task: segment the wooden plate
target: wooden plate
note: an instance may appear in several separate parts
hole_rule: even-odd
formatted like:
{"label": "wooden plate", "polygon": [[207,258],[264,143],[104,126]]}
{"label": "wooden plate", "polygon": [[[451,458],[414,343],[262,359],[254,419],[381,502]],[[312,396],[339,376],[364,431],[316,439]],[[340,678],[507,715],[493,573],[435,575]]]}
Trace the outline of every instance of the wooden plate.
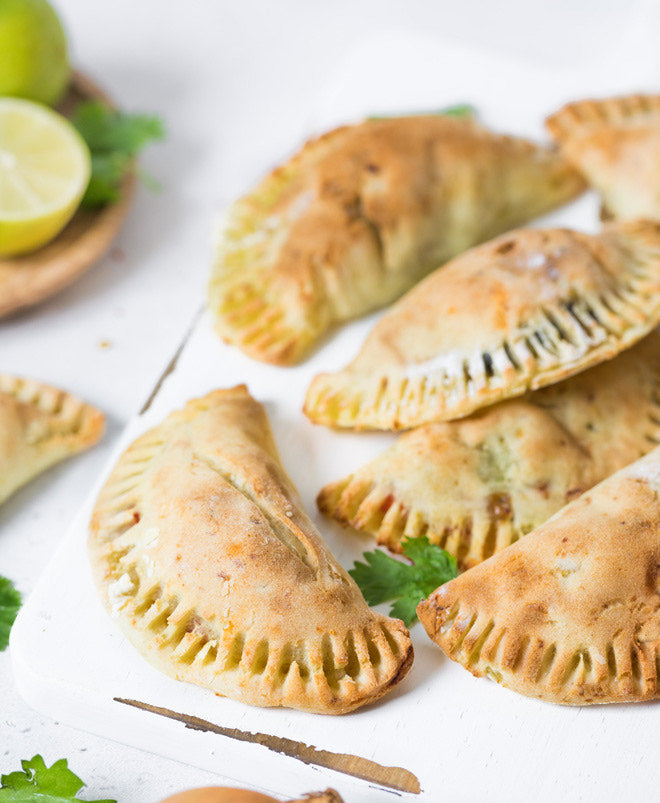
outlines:
{"label": "wooden plate", "polygon": [[[97,209],[79,209],[69,223],[55,239],[35,252],[21,256],[0,260],[0,318],[36,304],[50,297],[65,287],[86,271],[105,254],[123,224],[132,200],[137,178],[129,173],[122,182],[120,200]],[[70,113],[81,100],[97,99],[110,102],[104,92],[90,80],[80,73],[74,73],[69,91],[58,110],[64,114]]]}

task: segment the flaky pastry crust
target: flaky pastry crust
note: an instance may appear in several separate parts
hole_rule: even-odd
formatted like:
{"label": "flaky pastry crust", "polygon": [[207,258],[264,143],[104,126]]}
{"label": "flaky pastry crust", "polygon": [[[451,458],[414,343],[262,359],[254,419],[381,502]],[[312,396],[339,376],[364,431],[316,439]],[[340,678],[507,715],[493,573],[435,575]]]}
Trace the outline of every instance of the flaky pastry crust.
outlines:
{"label": "flaky pastry crust", "polygon": [[352,579],[333,557],[300,503],[296,490],[281,465],[263,407],[241,386],[195,399],[134,442],[119,461],[99,497],[93,513],[89,543],[92,566],[102,600],[134,646],[158,669],[174,677],[253,705],[290,707],[318,713],[342,714],[380,698],[404,677],[412,661],[412,644],[402,621],[387,618],[370,609]]}
{"label": "flaky pastry crust", "polygon": [[91,446],[99,440],[104,432],[105,418],[100,411],[61,389],[50,386],[36,380],[19,377],[2,373],[0,377],[0,503],[7,499],[14,491],[54,464]]}
{"label": "flaky pastry crust", "polygon": [[507,401],[462,420],[423,426],[403,434],[390,448],[348,476],[325,486],[318,495],[319,509],[340,522],[377,537],[379,543],[399,552],[403,538],[425,536],[457,558],[459,568],[466,569],[497,553],[543,523],[566,504],[619,469],[639,458],[660,443],[660,332],[656,331],[617,357],[552,386],[534,392],[521,399]]}
{"label": "flaky pastry crust", "polygon": [[566,156],[601,195],[603,206],[603,217],[632,220],[639,218],[660,219],[660,95],[631,95],[597,100],[580,100],[566,105],[546,121],[548,129]]}
{"label": "flaky pastry crust", "polygon": [[600,235],[589,235],[566,229],[520,229],[472,249],[427,277],[380,318],[353,361],[341,371],[316,375],[307,391],[304,409],[311,421],[335,427],[402,429],[463,417],[485,406],[558,381],[612,357],[644,337],[660,322],[660,224],[650,220],[608,224]]}
{"label": "flaky pastry crust", "polygon": [[333,324],[359,316],[393,301],[427,273],[470,246],[527,221],[571,199],[584,188],[581,177],[556,152],[513,137],[497,135],[467,119],[432,115],[369,120],[337,129],[311,141],[230,208],[221,233],[209,285],[209,303],[219,335],[254,358],[277,364],[297,363]]}
{"label": "flaky pastry crust", "polygon": [[437,589],[416,611],[429,636],[453,659],[478,676],[486,676],[520,693],[556,703],[569,704],[636,702],[660,697],[660,451],[656,450],[610,477],[561,510],[545,524],[510,547]]}

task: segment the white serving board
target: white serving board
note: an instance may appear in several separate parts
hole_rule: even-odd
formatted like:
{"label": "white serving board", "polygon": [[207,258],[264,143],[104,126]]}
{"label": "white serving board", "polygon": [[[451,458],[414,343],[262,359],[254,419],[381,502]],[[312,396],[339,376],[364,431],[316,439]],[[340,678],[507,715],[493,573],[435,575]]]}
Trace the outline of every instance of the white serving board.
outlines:
{"label": "white serving board", "polygon": [[[98,490],[115,459],[135,437],[193,396],[244,382],[268,410],[282,458],[310,513],[319,488],[381,452],[393,435],[338,433],[310,425],[300,411],[305,389],[314,373],[343,365],[358,347],[377,315],[339,329],[311,359],[299,367],[284,369],[255,363],[215,338],[208,315],[199,317],[172,370],[163,379],[145,411],[129,424],[104,475],[98,481],[12,630],[11,652],[17,686],[29,704],[60,721],[213,771],[227,779],[284,797],[331,785],[340,790],[347,803],[366,803],[398,796],[411,800],[437,801],[620,800],[646,797],[660,786],[660,764],[654,735],[660,710],[656,705],[562,708],[527,699],[471,675],[444,657],[417,624],[412,630],[416,656],[412,670],[401,685],[380,703],[339,719],[279,709],[256,709],[169,679],[150,667],[126,640],[102,608],[92,584],[86,553],[87,522]],[[594,56],[577,64],[536,66],[497,55],[465,50],[423,37],[393,33],[372,38],[347,59],[311,114],[315,130],[372,112],[432,109],[467,100],[478,108],[483,120],[499,130],[541,137],[543,117],[569,98],[653,89],[658,65],[639,19],[622,33],[620,53]],[[296,743],[368,760],[382,767],[400,767],[419,780],[420,794],[387,788],[378,782],[379,768],[368,769],[371,781],[323,767],[323,757],[316,752],[305,762],[280,751],[296,751]],[[333,552],[347,568],[373,543],[315,516]],[[588,196],[545,221],[594,230],[598,227],[596,199]],[[133,700],[161,711],[142,710],[117,700]],[[195,730],[171,715],[197,718]],[[268,735],[257,744],[252,734]]]}

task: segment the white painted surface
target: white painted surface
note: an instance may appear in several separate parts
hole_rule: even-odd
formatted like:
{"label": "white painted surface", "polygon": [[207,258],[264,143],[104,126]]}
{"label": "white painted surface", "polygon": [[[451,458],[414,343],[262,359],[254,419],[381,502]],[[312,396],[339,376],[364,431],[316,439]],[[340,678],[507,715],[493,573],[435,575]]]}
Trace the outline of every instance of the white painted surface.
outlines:
{"label": "white painted surface", "polygon": [[[598,3],[511,3],[338,2],[325,5],[289,0],[280,3],[150,0],[95,3],[60,0],[78,64],[103,83],[125,108],[158,111],[168,120],[168,143],[150,149],[142,164],[164,184],[158,196],[143,190],[115,251],[72,288],[36,310],[0,324],[0,367],[62,385],[106,409],[111,420],[103,445],[38,479],[0,508],[0,569],[27,595],[59,543],[60,548],[23,615],[12,650],[18,677],[12,678],[8,652],[0,654],[0,772],[17,769],[20,759],[41,751],[49,763],[65,755],[89,785],[88,796],[148,803],[180,788],[224,782],[222,775],[259,782],[282,798],[333,783],[351,801],[387,799],[391,796],[252,746],[193,732],[108,701],[119,693],[250,730],[270,732],[404,766],[419,774],[424,786],[449,800],[623,799],[658,789],[658,765],[652,738],[656,706],[562,709],[535,703],[473,678],[441,657],[415,628],[416,665],[398,694],[371,710],[339,720],[244,708],[157,676],[122,640],[93,597],[82,547],[87,505],[63,537],[64,530],[118,445],[121,429],[141,404],[198,310],[208,270],[212,226],[221,207],[300,141],[302,133],[369,110],[433,108],[458,100],[473,100],[493,126],[538,134],[541,117],[562,99],[652,86],[659,70],[649,41],[654,30],[650,4]],[[213,340],[203,319],[176,374],[165,385],[151,416],[211,387],[249,378],[253,394],[267,402],[283,457],[309,508],[322,481],[341,475],[379,449],[387,436],[334,435],[308,426],[297,411],[307,376],[318,368],[341,364],[359,342],[367,322],[342,330],[310,364],[289,370],[258,366]],[[594,204],[586,199],[558,218],[576,225],[595,226]],[[322,527],[338,556],[350,564],[352,538],[323,522]],[[460,70],[448,43],[480,48]],[[136,746],[192,762],[204,770],[138,751]],[[40,713],[31,710],[18,696],[16,682]]]}

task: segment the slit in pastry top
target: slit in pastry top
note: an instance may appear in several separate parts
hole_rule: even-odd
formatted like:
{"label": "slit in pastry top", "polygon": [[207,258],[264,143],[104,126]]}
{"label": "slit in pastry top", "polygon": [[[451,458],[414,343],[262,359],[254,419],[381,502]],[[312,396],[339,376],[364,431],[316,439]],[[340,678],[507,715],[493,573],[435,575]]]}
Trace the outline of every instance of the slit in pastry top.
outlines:
{"label": "slit in pastry top", "polygon": [[494,134],[467,117],[423,116],[374,119],[337,129],[311,141],[230,208],[222,228],[209,284],[209,303],[219,335],[257,360],[286,365],[301,360],[331,326],[390,303],[426,274],[465,249],[542,214],[574,197],[585,187],[578,173],[555,151],[518,138]]}
{"label": "slit in pastry top", "polygon": [[330,426],[397,430],[463,417],[487,405],[551,384],[616,355],[646,335],[660,322],[660,224],[649,220],[608,224],[600,235],[589,235],[566,229],[518,229],[469,251],[427,277],[381,317],[350,364],[338,372],[316,375],[306,394],[304,411],[312,421]]}
{"label": "slit in pastry top", "polygon": [[571,704],[637,702],[660,697],[660,447],[644,457],[610,477],[568,505],[530,535],[439,588],[419,604],[417,613],[428,634],[452,660],[456,661],[478,677],[487,677],[517,692],[554,703]]}
{"label": "slit in pastry top", "polygon": [[404,676],[412,660],[412,645],[404,624],[370,610],[352,579],[333,557],[301,505],[298,494],[281,465],[263,407],[241,386],[194,400],[133,443],[118,462],[99,497],[92,517],[89,547],[95,578],[104,604],[132,642],[149,661],[165,673],[252,705],[291,707],[318,713],[345,713],[381,697]]}

